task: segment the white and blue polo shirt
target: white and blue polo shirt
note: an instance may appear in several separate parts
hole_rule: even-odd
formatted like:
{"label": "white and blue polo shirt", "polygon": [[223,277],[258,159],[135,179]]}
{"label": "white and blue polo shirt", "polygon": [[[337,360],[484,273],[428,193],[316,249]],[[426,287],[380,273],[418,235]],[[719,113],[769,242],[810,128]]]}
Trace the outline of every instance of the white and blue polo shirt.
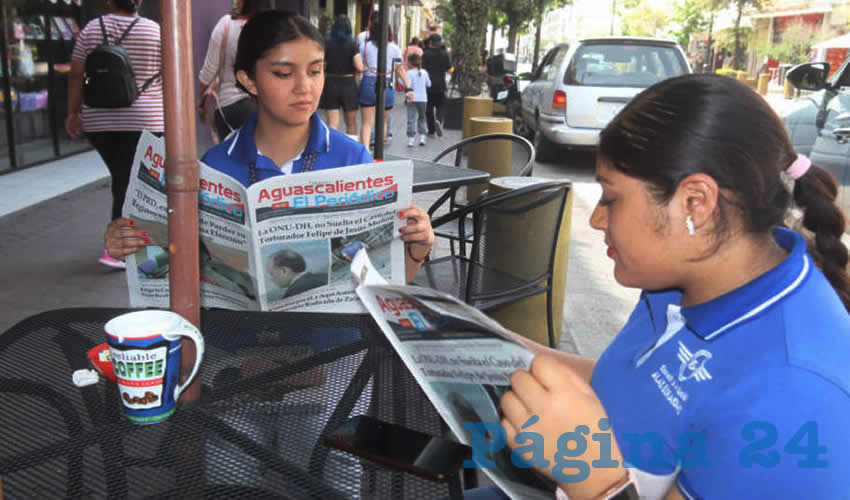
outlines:
{"label": "white and blue polo shirt", "polygon": [[255,140],[254,134],[257,122],[256,113],[224,141],[208,150],[201,160],[212,168],[230,176],[247,186],[251,184],[250,166],[254,165],[257,176],[255,182],[276,176],[355,165],[374,162],[365,146],[338,131],[330,128],[315,113],[311,118],[308,142],[301,154],[285,165],[279,167],[269,158],[259,152]]}
{"label": "white and blue polo shirt", "polygon": [[729,499],[733,498],[786,499],[850,499],[850,315],[807,253],[805,240],[793,231],[779,227],[774,233],[776,241],[790,253],[779,266],[744,286],[704,304],[680,308],[681,291],[645,292],[622,330],[599,359],[591,383],[606,410],[624,457],[633,467],[642,495],[665,491],[674,481],[685,498]]}

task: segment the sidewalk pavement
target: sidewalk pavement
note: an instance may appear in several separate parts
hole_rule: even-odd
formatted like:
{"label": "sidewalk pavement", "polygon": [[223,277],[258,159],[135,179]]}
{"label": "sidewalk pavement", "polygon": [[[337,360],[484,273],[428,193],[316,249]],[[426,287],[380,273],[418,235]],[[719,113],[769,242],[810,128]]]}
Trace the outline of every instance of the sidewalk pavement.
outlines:
{"label": "sidewalk pavement", "polygon": [[[0,333],[26,317],[46,310],[69,307],[125,307],[129,306],[125,273],[107,268],[96,262],[103,249],[103,231],[109,221],[111,201],[108,172],[96,152],[92,151],[47,164],[0,176],[0,234],[4,235],[0,247],[3,257],[0,261],[0,275],[6,285],[0,292]],[[391,111],[393,140],[385,146],[385,153],[418,158],[431,159],[445,148],[461,139],[461,130],[445,130],[443,137],[429,137],[426,146],[406,147],[406,107],[400,102]],[[415,202],[426,207],[440,194],[435,192],[415,195]]]}

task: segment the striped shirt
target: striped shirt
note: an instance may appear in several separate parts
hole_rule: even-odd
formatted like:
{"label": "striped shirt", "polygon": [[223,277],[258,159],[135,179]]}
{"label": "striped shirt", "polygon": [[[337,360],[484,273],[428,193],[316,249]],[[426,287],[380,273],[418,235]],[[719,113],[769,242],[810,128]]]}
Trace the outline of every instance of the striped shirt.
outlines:
{"label": "striped shirt", "polygon": [[[130,107],[116,109],[90,108],[83,103],[81,115],[84,132],[135,131],[147,130],[160,133],[164,130],[162,78],[157,78],[138,98]],[[142,17],[129,33],[122,44],[129,57],[136,76],[136,81],[139,88],[161,69],[161,55],[160,26],[156,22]],[[73,51],[72,60],[84,63],[86,58],[95,48],[104,42],[99,21],[96,17],[80,32]],[[133,17],[110,14],[103,17],[108,38],[111,43],[115,43],[134,19]]]}

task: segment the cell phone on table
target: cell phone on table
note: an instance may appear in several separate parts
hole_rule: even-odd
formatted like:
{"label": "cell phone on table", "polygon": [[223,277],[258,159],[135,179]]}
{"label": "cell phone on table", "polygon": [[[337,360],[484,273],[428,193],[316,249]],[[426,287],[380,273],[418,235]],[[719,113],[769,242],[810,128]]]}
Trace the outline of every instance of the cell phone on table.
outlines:
{"label": "cell phone on table", "polygon": [[365,415],[352,417],[339,427],[324,436],[324,442],[329,446],[435,481],[448,481],[463,467],[463,461],[471,457],[471,448],[463,444],[409,429],[402,426],[382,421]]}

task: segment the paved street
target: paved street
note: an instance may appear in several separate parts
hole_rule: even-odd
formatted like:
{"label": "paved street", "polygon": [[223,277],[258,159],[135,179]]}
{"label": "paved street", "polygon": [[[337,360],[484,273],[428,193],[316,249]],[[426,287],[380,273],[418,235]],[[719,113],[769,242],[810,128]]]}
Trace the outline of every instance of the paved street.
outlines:
{"label": "paved street", "polygon": [[[41,184],[60,185],[64,182],[73,185],[80,172],[89,171],[97,181],[0,218],[1,251],[0,272],[6,285],[0,292],[0,332],[20,320],[39,311],[64,307],[102,306],[121,307],[129,305],[124,273],[110,270],[95,262],[102,248],[102,232],[107,223],[110,197],[106,172],[96,154],[88,153],[61,161],[61,166],[50,165],[0,177],[0,192],[26,200],[41,194]],[[536,163],[534,176],[572,179],[575,192],[561,348],[594,357],[598,356],[626,319],[638,296],[638,291],[621,287],[613,279],[611,262],[606,256],[602,235],[588,226],[589,216],[601,191],[593,178],[593,154],[564,151],[557,163]],[[387,153],[429,159],[446,147],[460,139],[460,131],[447,130],[442,138],[430,138],[426,146],[407,147],[405,133],[405,107],[400,105],[393,109],[393,140],[386,148]],[[439,193],[425,193],[414,196],[418,204],[428,206]],[[38,176],[41,171],[50,176],[42,181]],[[436,255],[446,250],[438,247]]]}

